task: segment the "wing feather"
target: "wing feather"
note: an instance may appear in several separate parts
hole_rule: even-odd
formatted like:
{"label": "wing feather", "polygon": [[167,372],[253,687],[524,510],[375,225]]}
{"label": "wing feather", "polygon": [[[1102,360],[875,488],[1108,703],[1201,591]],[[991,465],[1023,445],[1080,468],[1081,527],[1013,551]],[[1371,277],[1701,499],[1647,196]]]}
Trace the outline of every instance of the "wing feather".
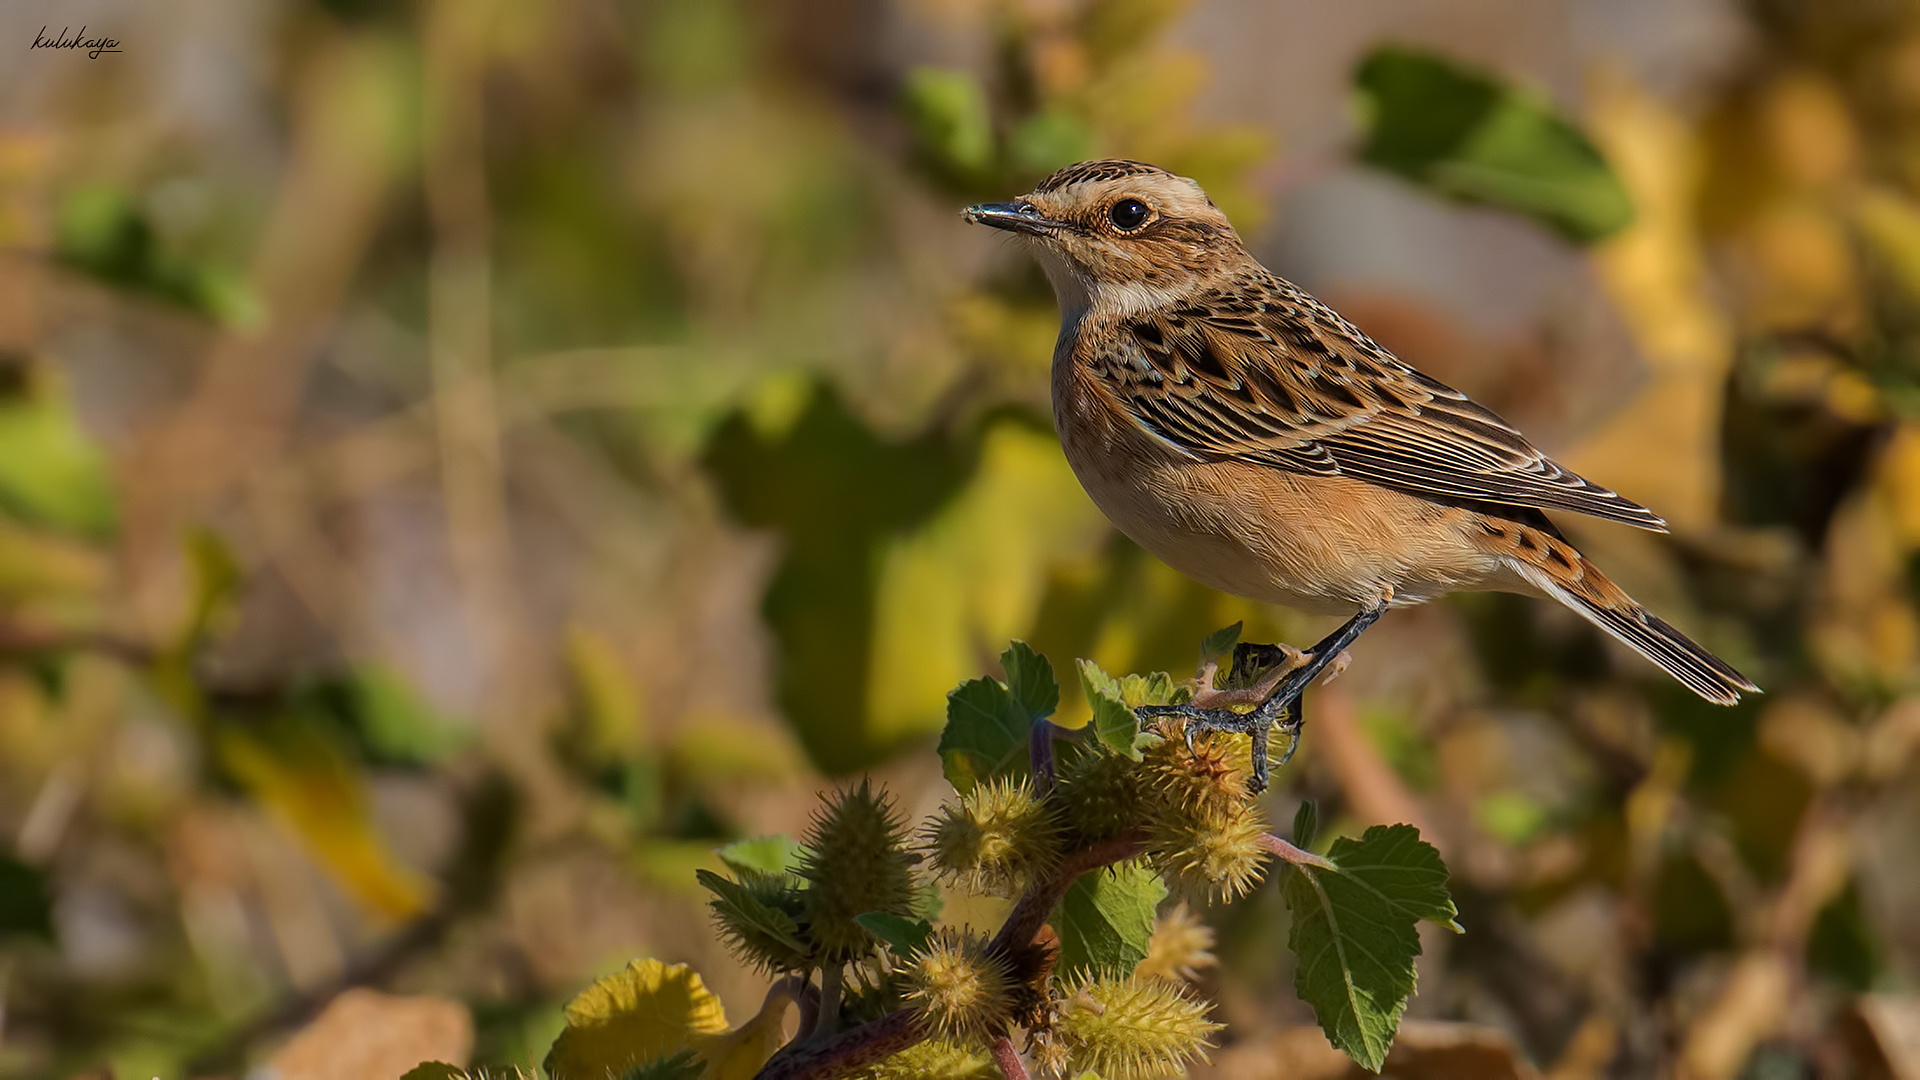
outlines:
{"label": "wing feather", "polygon": [[1091,359],[1090,369],[1142,428],[1169,445],[1196,458],[1241,458],[1296,472],[1348,476],[1427,497],[1583,513],[1662,532],[1666,523],[1651,511],[1577,475],[1545,456],[1501,418],[1452,388],[1408,367],[1318,301],[1276,277],[1249,279],[1175,310],[1139,315],[1125,326],[1118,345]]}

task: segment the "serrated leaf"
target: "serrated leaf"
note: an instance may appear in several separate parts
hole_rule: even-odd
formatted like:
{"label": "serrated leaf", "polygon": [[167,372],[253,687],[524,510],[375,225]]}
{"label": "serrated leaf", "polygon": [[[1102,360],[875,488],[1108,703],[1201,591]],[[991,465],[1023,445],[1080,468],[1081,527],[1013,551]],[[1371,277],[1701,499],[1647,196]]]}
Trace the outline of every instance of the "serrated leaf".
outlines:
{"label": "serrated leaf", "polygon": [[877,911],[860,914],[854,918],[857,923],[889,946],[895,955],[904,957],[924,950],[933,930],[932,924],[926,919],[914,919],[888,912]]}
{"label": "serrated leaf", "polygon": [[1023,641],[1015,640],[999,659],[1007,679],[1007,688],[1013,703],[1027,714],[1031,721],[1037,721],[1051,716],[1059,704],[1059,687],[1050,662]]}
{"label": "serrated leaf", "polygon": [[1000,776],[1024,775],[1028,770],[1032,718],[1026,710],[1015,703],[1006,686],[991,678],[979,678],[963,683],[948,695],[947,721],[938,746],[946,778],[963,795],[980,782]]}
{"label": "serrated leaf", "polygon": [[723,863],[736,873],[754,872],[772,875],[779,875],[791,872],[798,863],[802,848],[798,842],[783,833],[741,840],[717,849],[716,853]]}
{"label": "serrated leaf", "polygon": [[1359,155],[1366,163],[1398,174],[1455,199],[1498,207],[1529,217],[1576,242],[1590,243],[1623,229],[1633,219],[1632,199],[1594,145],[1540,96],[1513,87],[1491,75],[1429,53],[1388,46],[1368,55],[1356,73],[1356,86],[1366,120],[1367,140]]}
{"label": "serrated leaf", "polygon": [[1075,881],[1056,910],[1052,920],[1060,939],[1060,969],[1063,975],[1074,976],[1084,972],[1128,976],[1147,954],[1157,904],[1166,896],[1166,886],[1158,874],[1139,862],[1126,862],[1106,870],[1089,872]]}
{"label": "serrated leaf", "polygon": [[797,922],[789,913],[768,905],[744,885],[705,869],[699,869],[694,872],[698,882],[717,896],[716,904],[724,905],[727,912],[743,924],[778,941],[794,950],[796,954],[805,955],[807,945],[800,940]]}
{"label": "serrated leaf", "polygon": [[1212,632],[1204,638],[1200,648],[1201,663],[1218,662],[1229,656],[1241,637],[1244,625],[1242,621]]}
{"label": "serrated leaf", "polygon": [[1358,841],[1343,837],[1335,842],[1327,856],[1338,870],[1290,863],[1283,875],[1282,893],[1293,915],[1289,943],[1298,960],[1294,987],[1302,1000],[1311,1005],[1328,1040],[1365,1068],[1380,1071],[1407,1001],[1415,989],[1414,959],[1421,953],[1415,924],[1423,918],[1458,931],[1455,908],[1446,889],[1448,872],[1436,849],[1422,840],[1413,825],[1370,827]]}
{"label": "serrated leaf", "polygon": [[1131,709],[1145,705],[1164,705],[1185,703],[1191,696],[1187,688],[1176,683],[1167,672],[1154,672],[1147,675],[1129,674],[1119,680],[1121,698]]}
{"label": "serrated leaf", "polygon": [[1141,744],[1142,736],[1138,719],[1123,697],[1122,684],[1089,660],[1079,659],[1077,665],[1084,693],[1092,711],[1092,730],[1102,745],[1135,761],[1142,760]]}
{"label": "serrated leaf", "polygon": [[547,1054],[543,1065],[552,1080],[604,1080],[608,1076],[624,1076],[629,1070],[649,1066],[687,1050],[692,1039],[725,1034],[729,1030],[721,1003],[689,967],[647,959],[632,961],[625,969],[596,982],[573,999],[565,1009],[566,1026]]}

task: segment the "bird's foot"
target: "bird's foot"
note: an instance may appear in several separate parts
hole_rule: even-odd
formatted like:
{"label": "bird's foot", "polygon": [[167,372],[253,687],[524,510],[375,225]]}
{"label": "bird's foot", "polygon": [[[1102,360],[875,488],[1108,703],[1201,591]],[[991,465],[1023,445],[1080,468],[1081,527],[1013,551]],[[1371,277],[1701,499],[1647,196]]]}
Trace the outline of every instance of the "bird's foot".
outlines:
{"label": "bird's foot", "polygon": [[[1189,755],[1195,754],[1194,735],[1201,731],[1221,731],[1251,736],[1249,795],[1259,795],[1269,782],[1268,740],[1272,728],[1278,724],[1290,737],[1289,746],[1278,764],[1285,765],[1298,749],[1304,716],[1301,698],[1307,686],[1324,675],[1332,679],[1351,663],[1347,648],[1387,609],[1385,601],[1361,611],[1307,652],[1287,645],[1237,644],[1225,689],[1212,688],[1218,667],[1211,663],[1204,667],[1192,700],[1183,705],[1143,706],[1134,711],[1141,720],[1181,719]],[[1232,706],[1253,705],[1243,713]]]}
{"label": "bird's foot", "polygon": [[1285,693],[1270,693],[1245,712],[1223,707],[1205,707],[1192,704],[1161,706],[1142,706],[1134,711],[1142,720],[1175,719],[1182,721],[1182,733],[1189,755],[1198,755],[1193,741],[1199,732],[1222,732],[1248,735],[1250,740],[1251,773],[1248,784],[1248,796],[1257,796],[1268,787],[1270,771],[1268,752],[1271,731],[1277,725],[1290,735],[1289,747],[1278,764],[1287,764],[1298,746],[1303,717],[1299,696],[1305,685],[1301,682]]}

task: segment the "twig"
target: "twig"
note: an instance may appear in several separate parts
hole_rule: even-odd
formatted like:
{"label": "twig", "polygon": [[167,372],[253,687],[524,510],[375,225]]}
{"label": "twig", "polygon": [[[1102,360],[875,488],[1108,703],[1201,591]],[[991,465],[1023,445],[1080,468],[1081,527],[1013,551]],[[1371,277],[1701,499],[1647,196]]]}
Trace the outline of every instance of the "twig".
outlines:
{"label": "twig", "polygon": [[990,1050],[992,1058],[1001,1071],[1006,1080],[1030,1080],[1029,1074],[1018,1052],[1007,1035],[1002,1034],[995,1037],[992,1041]]}
{"label": "twig", "polygon": [[1135,856],[1143,850],[1146,838],[1144,830],[1134,829],[1066,858],[1053,876],[1035,884],[1022,897],[988,947],[990,954],[1001,955],[1030,944],[1052,910],[1080,875]]}

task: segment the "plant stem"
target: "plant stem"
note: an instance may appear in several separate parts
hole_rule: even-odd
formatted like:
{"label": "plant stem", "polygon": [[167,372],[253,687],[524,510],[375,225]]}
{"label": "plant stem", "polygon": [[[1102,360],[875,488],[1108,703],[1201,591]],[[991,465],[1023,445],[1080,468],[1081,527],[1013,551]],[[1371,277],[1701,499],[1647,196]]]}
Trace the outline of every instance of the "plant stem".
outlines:
{"label": "plant stem", "polygon": [[874,1021],[794,1050],[776,1055],[757,1075],[755,1080],[824,1080],[879,1061],[925,1040],[929,1032],[921,1026],[918,1009],[904,1008]]}
{"label": "plant stem", "polygon": [[1319,869],[1338,872],[1338,866],[1326,858],[1305,850],[1274,834],[1267,834],[1262,839],[1262,845],[1268,852],[1285,861],[1296,866],[1311,866]]}
{"label": "plant stem", "polygon": [[818,1016],[814,1027],[813,1036],[815,1040],[829,1038],[837,1034],[842,994],[843,967],[836,963],[827,963],[821,970]]}
{"label": "plant stem", "polygon": [[1030,1080],[1029,1074],[1010,1038],[1003,1033],[993,1039],[990,1050],[992,1058],[1001,1071],[1006,1080]]}
{"label": "plant stem", "polygon": [[1056,771],[1053,744],[1054,725],[1048,720],[1042,718],[1032,725],[1030,737],[1030,757],[1032,780],[1036,797],[1043,798],[1050,793],[1054,785]]}
{"label": "plant stem", "polygon": [[1143,849],[1146,837],[1143,829],[1135,829],[1068,856],[1054,875],[1033,885],[1017,903],[1004,924],[988,947],[989,952],[1000,955],[1031,943],[1053,909],[1080,875],[1132,857]]}

